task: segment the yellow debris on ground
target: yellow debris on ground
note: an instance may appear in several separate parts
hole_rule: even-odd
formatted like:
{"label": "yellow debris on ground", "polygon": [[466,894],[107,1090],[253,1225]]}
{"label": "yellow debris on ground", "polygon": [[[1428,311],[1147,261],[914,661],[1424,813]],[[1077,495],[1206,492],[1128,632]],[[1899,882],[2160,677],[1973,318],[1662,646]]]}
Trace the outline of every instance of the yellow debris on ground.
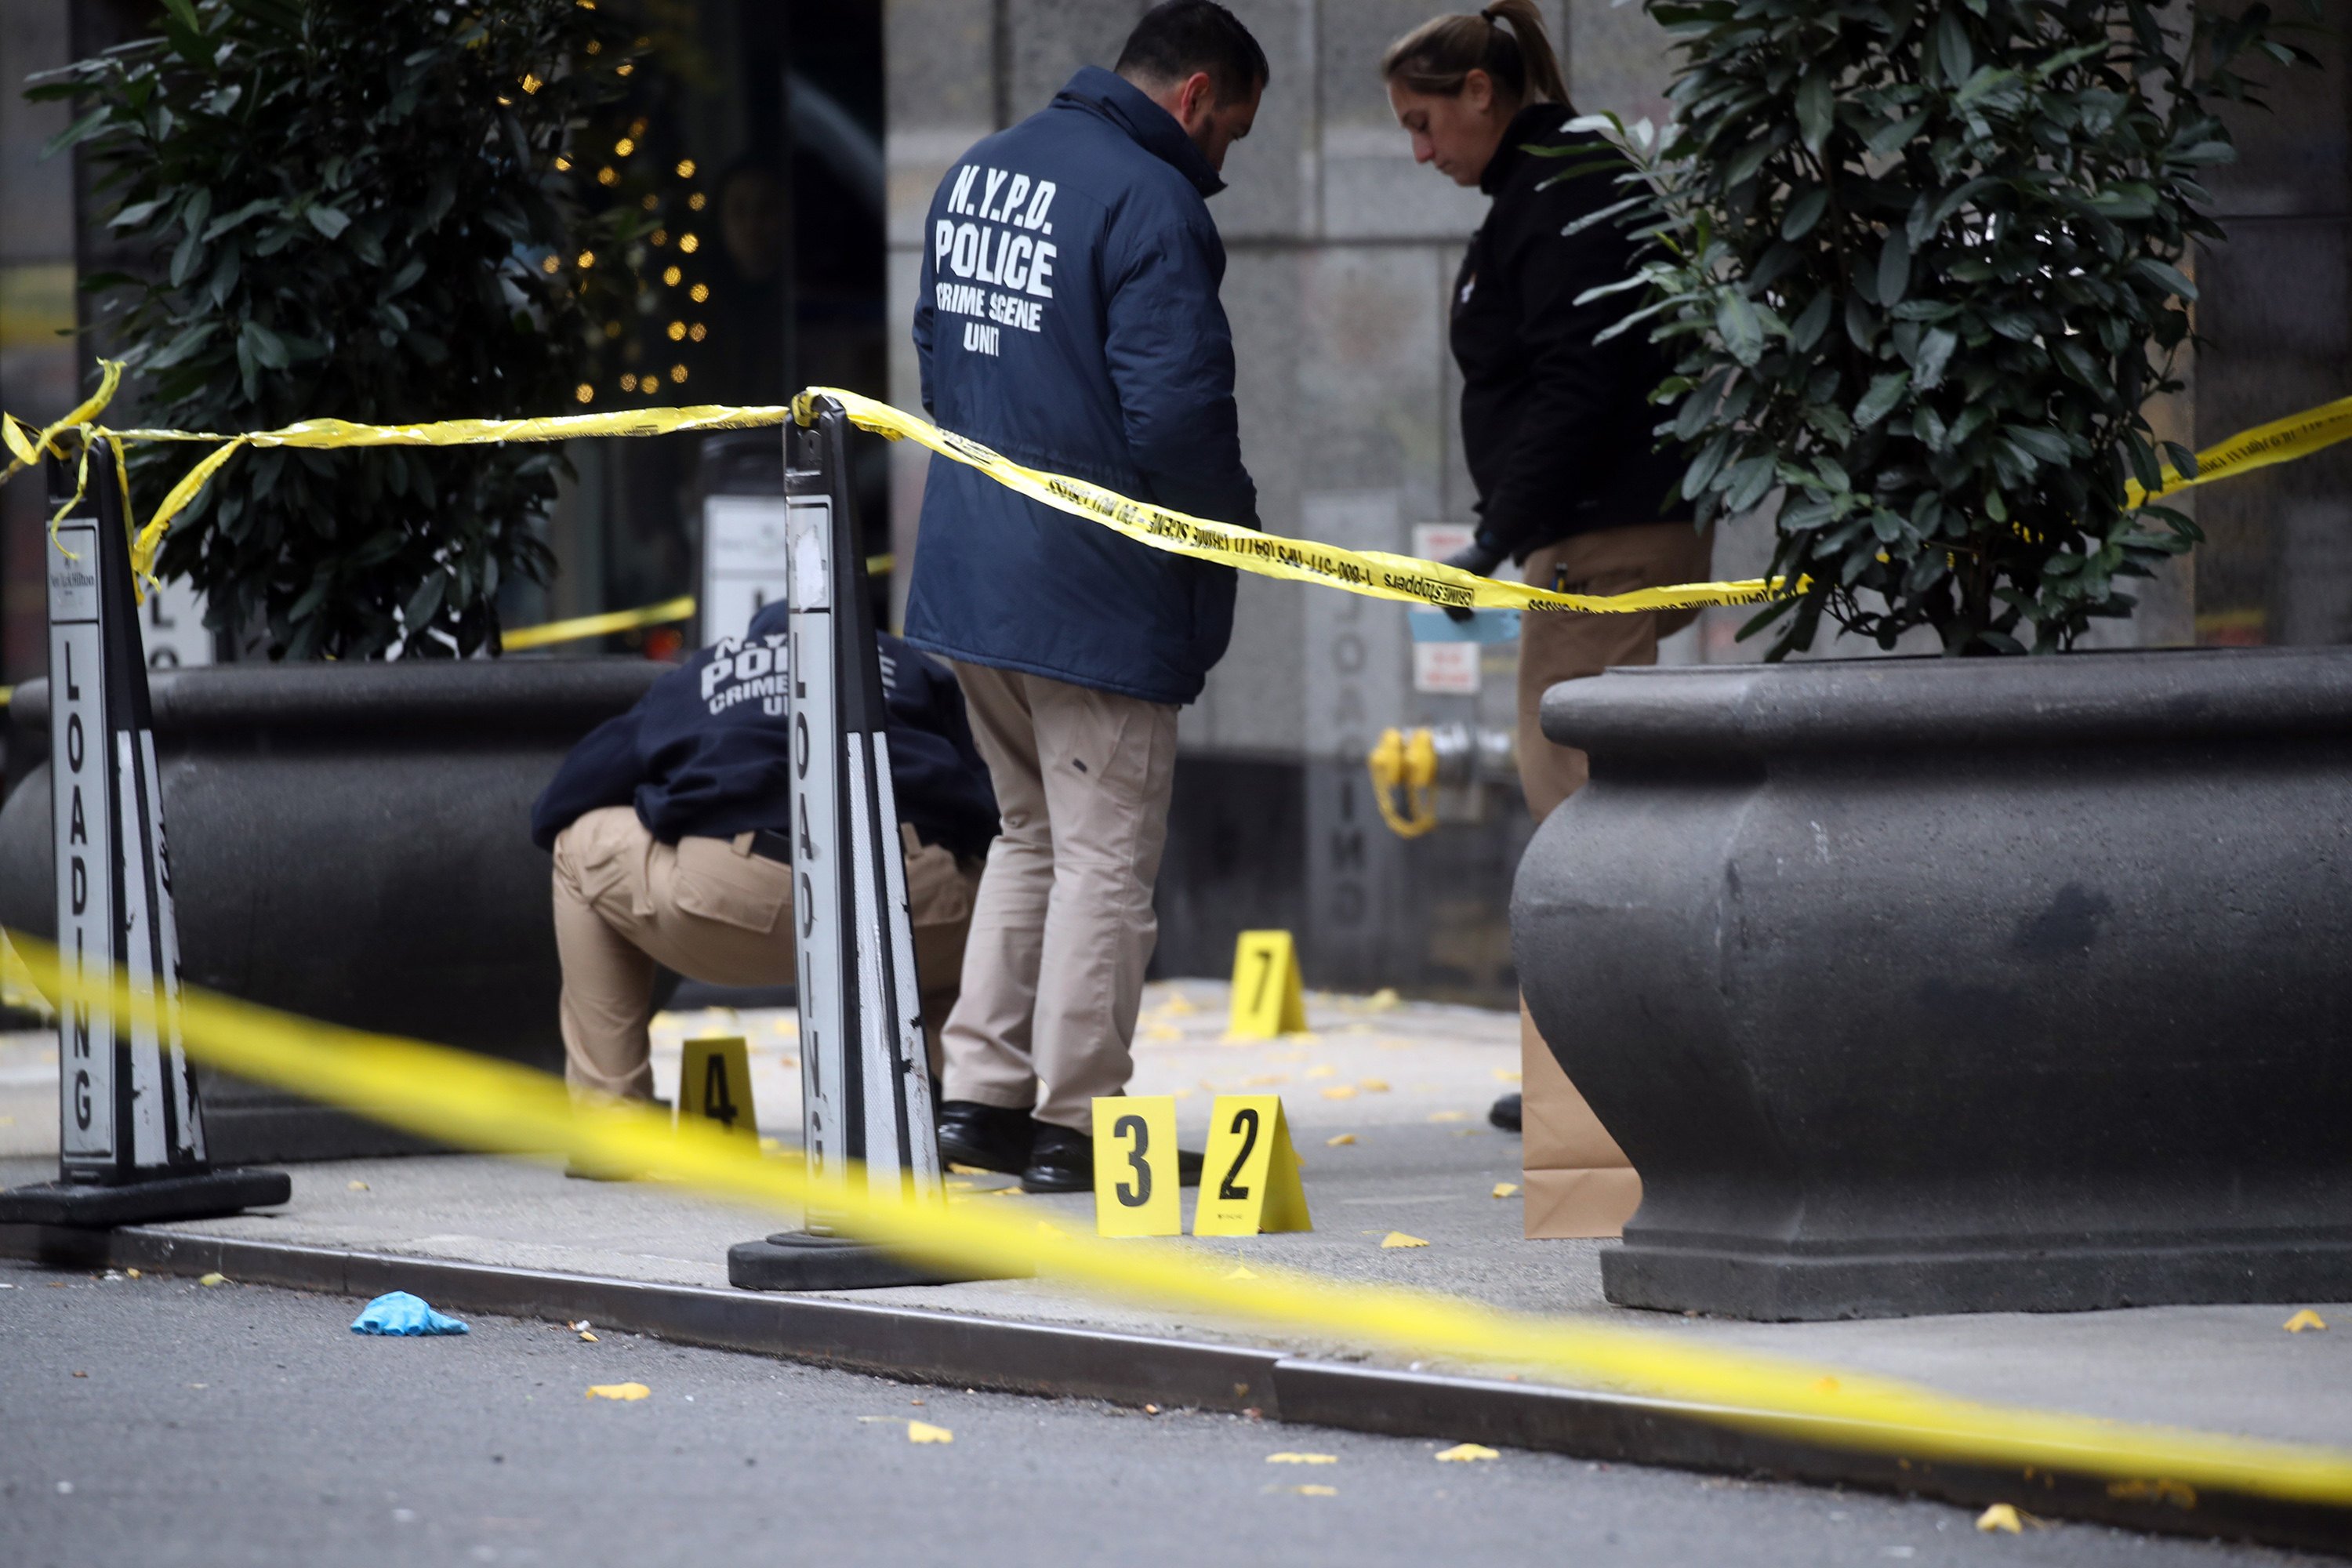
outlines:
{"label": "yellow debris on ground", "polygon": [[1976,1520],[1976,1530],[1984,1532],[2021,1533],[2023,1523],[2019,1511],[2011,1504],[2003,1502],[1990,1505]]}
{"label": "yellow debris on ground", "polygon": [[641,1383],[629,1382],[621,1384],[591,1385],[585,1391],[585,1397],[601,1398],[623,1402],[634,1402],[649,1397],[650,1389]]}
{"label": "yellow debris on ground", "polygon": [[197,1283],[204,1287],[215,1287],[226,1283],[226,1277],[221,1273],[215,1271],[206,1273],[199,1277]]}
{"label": "yellow debris on ground", "polygon": [[1391,1231],[1386,1235],[1380,1244],[1383,1249],[1424,1247],[1430,1245],[1428,1241],[1399,1231]]}
{"label": "yellow debris on ground", "polygon": [[1340,1133],[1326,1139],[1326,1146],[1334,1147],[1351,1145],[1357,1142],[1356,1135],[1352,1133]]}
{"label": "yellow debris on ground", "polygon": [[1519,1184],[1508,1183],[1497,1183],[1492,1189],[1491,1196],[1496,1199],[1507,1198],[1518,1193],[1520,1189]]}
{"label": "yellow debris on ground", "polygon": [[1283,1451],[1267,1455],[1265,1462],[1272,1464],[1327,1465],[1338,1463],[1338,1458],[1334,1455],[1309,1452]]}
{"label": "yellow debris on ground", "polygon": [[1499,1458],[1499,1450],[1478,1444],[1465,1442],[1439,1452],[1433,1457],[1440,1462],[1466,1462],[1496,1459]]}
{"label": "yellow debris on ground", "polygon": [[950,1429],[918,1420],[910,1420],[908,1424],[908,1436],[910,1442],[916,1444],[951,1444],[954,1436]]}
{"label": "yellow debris on ground", "polygon": [[1354,1085],[1338,1085],[1322,1089],[1321,1093],[1323,1098],[1338,1100],[1357,1098],[1359,1091]]}
{"label": "yellow debris on ground", "polygon": [[2326,1331],[2328,1326],[2316,1313],[2307,1308],[2296,1312],[2282,1325],[2286,1332],[2299,1333],[2308,1331]]}

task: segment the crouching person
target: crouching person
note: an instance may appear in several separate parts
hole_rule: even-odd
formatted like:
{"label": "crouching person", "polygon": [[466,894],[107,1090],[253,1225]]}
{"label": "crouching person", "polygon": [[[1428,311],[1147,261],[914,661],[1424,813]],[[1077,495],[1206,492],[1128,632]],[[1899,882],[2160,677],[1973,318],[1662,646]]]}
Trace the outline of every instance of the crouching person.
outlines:
{"label": "crouching person", "polygon": [[[790,734],[784,605],[761,610],[743,639],[724,639],[659,679],[630,711],[598,727],[574,749],[533,807],[533,840],[553,855],[553,916],[562,969],[561,1027],[573,1098],[651,1099],[648,1026],[657,963],[695,980],[728,985],[777,985],[795,981],[791,861]],[[893,784],[900,822],[926,1032],[937,1072],[938,1032],[956,997],[980,867],[997,828],[996,805],[953,679],[926,657],[887,635],[879,637]]]}

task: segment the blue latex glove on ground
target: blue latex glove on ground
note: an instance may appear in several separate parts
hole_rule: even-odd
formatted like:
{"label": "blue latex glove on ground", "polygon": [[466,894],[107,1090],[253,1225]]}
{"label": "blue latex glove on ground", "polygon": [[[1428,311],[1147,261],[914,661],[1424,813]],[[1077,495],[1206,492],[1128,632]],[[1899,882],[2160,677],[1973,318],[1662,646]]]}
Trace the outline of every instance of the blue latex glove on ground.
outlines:
{"label": "blue latex glove on ground", "polygon": [[423,1299],[404,1290],[382,1295],[369,1302],[351,1326],[354,1333],[399,1336],[468,1333],[469,1326],[464,1321],[436,1311]]}

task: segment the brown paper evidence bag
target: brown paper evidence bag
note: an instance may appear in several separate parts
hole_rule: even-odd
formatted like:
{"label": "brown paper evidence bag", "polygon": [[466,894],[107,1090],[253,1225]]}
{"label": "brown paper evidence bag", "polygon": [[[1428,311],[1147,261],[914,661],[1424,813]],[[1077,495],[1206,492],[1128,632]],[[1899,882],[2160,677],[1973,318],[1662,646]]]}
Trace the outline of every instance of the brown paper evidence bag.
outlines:
{"label": "brown paper evidence bag", "polygon": [[1616,1237],[1640,1204],[1642,1182],[1624,1153],[1563,1070],[1538,1033],[1521,1001],[1524,1237],[1532,1239]]}

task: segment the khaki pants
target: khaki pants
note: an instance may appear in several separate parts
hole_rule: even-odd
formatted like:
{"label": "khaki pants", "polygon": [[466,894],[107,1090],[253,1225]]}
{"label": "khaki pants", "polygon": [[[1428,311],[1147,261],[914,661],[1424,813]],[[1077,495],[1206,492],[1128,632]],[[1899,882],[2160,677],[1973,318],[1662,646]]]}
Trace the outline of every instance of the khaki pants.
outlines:
{"label": "khaki pants", "polygon": [[[1522,1004],[1523,1234],[1529,1238],[1616,1237],[1640,1203],[1641,1179],[1537,1032]],[[1518,681],[1517,759],[1529,812],[1538,823],[1589,780],[1587,753],[1547,740],[1539,728],[1543,693],[1561,680],[1593,676],[1612,666],[1654,664],[1659,639],[1692,623],[1695,609],[1620,615],[1528,614],[1522,617]],[[1525,581],[1536,586],[1599,595],[1706,579],[1713,539],[1685,523],[1656,523],[1591,531],[1535,552],[1526,563]]]}
{"label": "khaki pants", "polygon": [[[1563,680],[1597,675],[1612,666],[1654,664],[1659,639],[1692,624],[1696,609],[1633,614],[1581,615],[1531,612],[1522,616],[1517,685],[1517,763],[1529,812],[1538,824],[1590,776],[1586,752],[1547,741],[1540,729],[1540,702],[1548,689]],[[1685,523],[1671,521],[1589,531],[1536,552],[1526,562],[1525,582],[1535,586],[1597,595],[1706,580],[1710,568],[1713,538]]]}
{"label": "khaki pants", "polygon": [[[563,978],[560,1018],[567,1056],[567,1080],[576,1092],[649,1099],[652,1086],[647,1030],[656,963],[707,984],[773,986],[795,981],[791,868],[750,853],[751,833],[730,840],[688,837],[673,847],[656,841],[629,806],[585,813],[560,835],[554,847],[553,893],[554,923]],[[977,875],[942,847],[923,845],[902,825],[914,939],[926,1029],[936,1058],[938,1031],[954,997]]]}
{"label": "khaki pants", "polygon": [[955,666],[979,749],[990,768],[1003,825],[981,881],[967,951],[962,988],[944,1034],[943,1098],[1029,1111],[1040,1121],[1089,1132],[1093,1098],[1122,1093],[1131,1073],[1131,1045],[1145,973],[1158,934],[1152,893],[1165,842],[1175,755],[1177,709],[1017,672],[960,663]]}

